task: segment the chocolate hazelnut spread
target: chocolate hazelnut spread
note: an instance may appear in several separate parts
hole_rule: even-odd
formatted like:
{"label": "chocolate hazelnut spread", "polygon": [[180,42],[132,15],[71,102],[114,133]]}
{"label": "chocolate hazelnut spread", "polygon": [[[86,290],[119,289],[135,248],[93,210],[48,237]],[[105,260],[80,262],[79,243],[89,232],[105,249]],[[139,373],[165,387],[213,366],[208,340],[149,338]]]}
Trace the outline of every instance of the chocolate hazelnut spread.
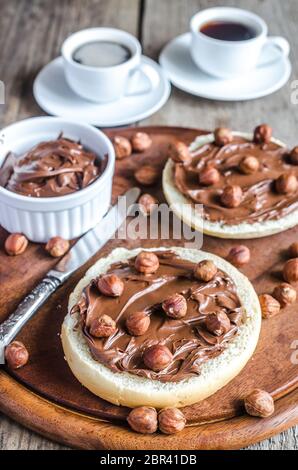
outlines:
{"label": "chocolate hazelnut spread", "polygon": [[[174,163],[174,178],[175,184],[179,191],[189,199],[193,204],[204,204],[204,217],[207,221],[224,223],[230,225],[239,224],[243,222],[253,223],[276,219],[285,216],[298,208],[298,192],[296,191],[285,195],[278,192],[274,183],[281,174],[292,174],[298,177],[298,166],[291,164],[288,150],[272,142],[266,143],[256,143],[234,135],[232,142],[222,146],[218,146],[214,143],[207,143],[194,152],[193,157],[190,163]],[[241,203],[236,207],[224,207],[220,198],[225,186],[241,187],[242,193]],[[199,174],[208,167],[218,169],[219,177],[213,184],[205,185],[200,183]],[[247,156],[254,157],[253,164],[256,158],[259,165],[244,172],[241,163]]]}
{"label": "chocolate hazelnut spread", "polygon": [[[172,251],[155,252],[159,259],[159,269],[153,274],[145,275],[136,271],[133,258],[126,262],[113,264],[107,272],[116,274],[124,282],[124,290],[120,297],[114,298],[102,295],[97,288],[96,278],[85,288],[77,304],[72,308],[72,313],[78,313],[80,320],[77,327],[81,329],[90,349],[92,356],[115,372],[127,371],[132,374],[162,381],[179,381],[200,374],[201,365],[209,359],[218,356],[224,349],[227,344],[237,333],[239,325],[243,322],[245,314],[237,294],[235,284],[225,272],[218,270],[214,278],[208,282],[202,282],[194,278],[193,273],[196,264],[178,257]],[[165,369],[156,372],[145,366],[142,353],[150,347],[157,344],[167,346],[173,355],[171,362]],[[181,319],[169,318],[162,308],[162,301],[176,293],[182,294],[187,301],[187,314]],[[150,317],[150,327],[140,336],[130,336],[126,327],[126,318],[135,311],[145,311]],[[116,321],[117,331],[108,338],[95,338],[90,333],[90,325],[96,320],[107,313]],[[229,328],[221,335],[209,333],[205,323],[206,316],[220,312],[229,318]]]}
{"label": "chocolate hazelnut spread", "polygon": [[8,155],[0,171],[0,185],[11,191],[27,196],[34,197],[55,197],[69,194],[82,189],[89,185],[99,177],[103,170],[104,161],[100,164],[94,153],[83,148],[81,144],[68,139],[60,135],[56,140],[42,142],[18,158],[11,154]]}

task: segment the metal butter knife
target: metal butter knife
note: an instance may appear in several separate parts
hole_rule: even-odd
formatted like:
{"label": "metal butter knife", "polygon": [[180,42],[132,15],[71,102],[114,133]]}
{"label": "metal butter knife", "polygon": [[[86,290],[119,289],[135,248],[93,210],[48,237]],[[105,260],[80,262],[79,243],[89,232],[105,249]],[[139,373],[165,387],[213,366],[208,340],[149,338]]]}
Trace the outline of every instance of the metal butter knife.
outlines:
{"label": "metal butter knife", "polygon": [[102,220],[92,229],[82,236],[66,255],[59,261],[55,268],[49,271],[46,276],[25,298],[18,307],[0,326],[0,365],[5,363],[4,351],[6,346],[14,339],[17,334],[39,308],[50,296],[61,285],[80,267],[86,263],[98,250],[102,248],[122,224],[129,213],[132,206],[137,200],[140,194],[140,188],[131,188],[116,205],[112,207]]}

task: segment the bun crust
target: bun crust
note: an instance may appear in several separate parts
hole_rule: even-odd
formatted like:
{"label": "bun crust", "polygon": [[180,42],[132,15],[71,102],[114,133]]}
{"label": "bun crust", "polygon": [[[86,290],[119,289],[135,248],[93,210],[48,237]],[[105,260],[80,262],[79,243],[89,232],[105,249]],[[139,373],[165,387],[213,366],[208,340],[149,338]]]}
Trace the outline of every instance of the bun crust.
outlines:
{"label": "bun crust", "polygon": [[[194,208],[191,203],[178,189],[175,185],[173,177],[173,173],[174,163],[169,159],[163,171],[163,192],[168,203],[177,217],[193,228],[208,235],[221,238],[236,239],[242,239],[259,238],[275,234],[286,230],[298,224],[298,209],[278,219],[259,222],[249,223],[245,222],[235,225],[228,225],[221,222],[213,222],[203,219],[200,215]],[[214,133],[197,137],[194,142],[190,145],[190,150],[194,151],[203,145],[214,141]],[[245,138],[250,140],[254,137],[251,133],[233,132],[233,135]],[[271,141],[282,147],[286,147],[284,143],[272,137]]]}
{"label": "bun crust", "polygon": [[[224,386],[238,374],[252,355],[258,342],[261,324],[261,314],[258,298],[249,280],[228,262],[212,254],[197,250],[176,247],[171,249],[180,257],[195,262],[205,259],[212,259],[219,268],[226,272],[233,280],[236,286],[237,293],[245,309],[246,317],[244,324],[240,326],[238,333],[228,344],[226,348],[218,357],[211,359],[202,366],[201,375],[178,382],[162,382],[132,375],[128,372],[116,373],[92,358],[86,341],[80,329],[76,328],[77,318],[75,314],[70,315],[71,308],[78,300],[84,287],[96,276],[107,271],[110,265],[117,261],[123,261],[138,254],[143,248],[131,250],[120,248],[116,249],[106,258],[101,259],[87,271],[86,275],[78,284],[70,296],[68,312],[62,325],[61,338],[66,360],[73,373],[80,383],[96,395],[114,404],[131,407],[144,406],[152,406],[157,408],[172,407],[181,407],[195,403],[208,397]],[[166,249],[160,247],[161,251]]]}

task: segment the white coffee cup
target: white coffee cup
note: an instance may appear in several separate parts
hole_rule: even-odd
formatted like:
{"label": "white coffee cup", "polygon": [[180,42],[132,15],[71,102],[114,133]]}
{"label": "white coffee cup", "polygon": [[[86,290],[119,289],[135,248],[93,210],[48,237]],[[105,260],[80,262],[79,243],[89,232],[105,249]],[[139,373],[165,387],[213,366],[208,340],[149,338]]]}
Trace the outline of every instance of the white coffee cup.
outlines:
{"label": "white coffee cup", "polygon": [[[64,42],[62,46],[61,51],[64,62],[64,68],[66,80],[68,84],[75,93],[88,100],[96,102],[107,102],[116,100],[125,95],[135,95],[148,93],[159,84],[159,77],[156,71],[148,64],[141,63],[141,46],[139,42],[133,35],[121,30],[110,28],[89,28],[75,33],[68,37]],[[123,45],[128,48],[131,53],[131,57],[125,62],[118,65],[103,67],[87,66],[74,61],[73,54],[78,47],[89,42],[101,40],[116,42]]]}
{"label": "white coffee cup", "polygon": [[[192,38],[191,42],[190,51],[192,58],[197,66],[204,71],[214,76],[221,78],[230,78],[244,74],[256,67],[264,66],[273,60],[278,60],[282,55],[288,56],[290,48],[288,41],[282,37],[267,37],[268,28],[264,20],[254,13],[239,8],[221,7],[215,7],[200,11],[191,18],[190,25]],[[255,36],[251,39],[239,41],[230,41],[215,39],[208,36],[200,31],[201,27],[211,21],[222,21],[237,22],[246,25],[255,31]],[[261,53],[265,47],[272,47],[276,49],[274,58],[262,60]]]}

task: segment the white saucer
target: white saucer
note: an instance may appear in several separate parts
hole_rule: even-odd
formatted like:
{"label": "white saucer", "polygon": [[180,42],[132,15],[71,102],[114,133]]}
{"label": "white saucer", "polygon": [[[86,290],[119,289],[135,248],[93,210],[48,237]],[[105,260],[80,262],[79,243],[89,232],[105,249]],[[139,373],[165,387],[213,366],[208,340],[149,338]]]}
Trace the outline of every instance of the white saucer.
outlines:
{"label": "white saucer", "polygon": [[194,63],[190,55],[189,48],[191,37],[191,33],[186,33],[176,38],[166,45],[160,56],[159,61],[171,82],[178,88],[184,91],[200,97],[216,100],[231,101],[249,100],[261,97],[272,93],[278,90],[288,81],[291,71],[291,65],[289,59],[285,57],[278,59],[272,55],[277,51],[269,51],[270,56],[268,65],[257,68],[249,74],[240,78],[225,80],[216,78],[209,75],[200,70]]}
{"label": "white saucer", "polygon": [[149,93],[140,95],[124,97],[117,101],[105,104],[94,103],[81,98],[72,91],[66,82],[64,75],[62,58],[58,57],[44,67],[39,73],[34,81],[33,90],[34,97],[41,108],[49,114],[65,118],[79,119],[81,121],[92,124],[99,127],[109,127],[125,125],[141,120],[151,115],[163,106],[168,99],[170,94],[170,84],[160,66],[152,60],[142,55],[142,62],[151,65],[157,73],[159,77],[159,84]]}

